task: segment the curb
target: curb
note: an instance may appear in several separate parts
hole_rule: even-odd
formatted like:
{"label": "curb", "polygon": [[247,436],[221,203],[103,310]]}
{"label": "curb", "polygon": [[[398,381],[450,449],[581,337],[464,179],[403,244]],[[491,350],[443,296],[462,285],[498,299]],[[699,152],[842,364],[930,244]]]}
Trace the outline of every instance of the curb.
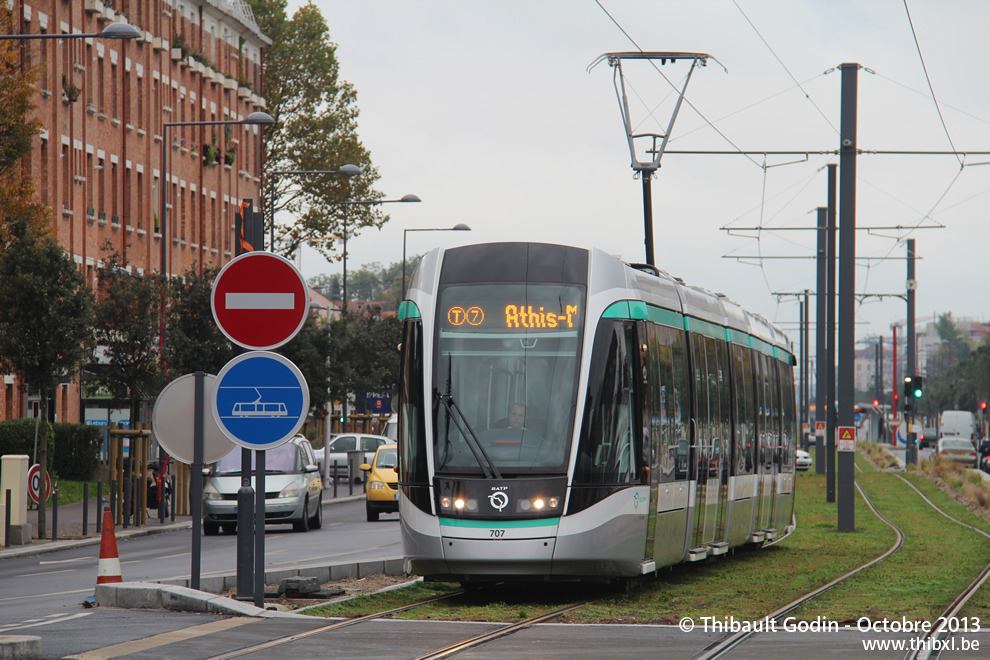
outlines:
{"label": "curb", "polygon": [[[190,588],[186,578],[160,582],[128,582],[97,584],[95,592],[95,600],[99,606],[127,609],[163,609],[176,611],[209,613],[266,618],[281,617],[300,617],[304,615],[268,610],[230,598],[224,597],[219,594],[236,588],[237,579],[235,574],[202,579],[199,590]],[[265,584],[275,584],[288,577],[316,577],[321,583],[349,578],[357,578],[373,574],[406,575],[403,558],[391,558],[380,560],[354,563],[276,570],[265,573]]]}
{"label": "curb", "polygon": [[[98,544],[101,543],[101,535],[89,536],[91,537],[61,540],[57,541],[43,540],[36,540],[30,544],[22,546],[7,548],[0,547],[0,560],[46,553]],[[143,536],[183,529],[188,529],[192,527],[192,520],[140,528],[115,529],[115,535],[117,539]],[[363,492],[359,495],[343,496],[333,499],[324,499],[323,506],[362,500],[366,497]],[[0,659],[7,660],[8,656],[0,654]]]}
{"label": "curb", "polygon": [[40,637],[24,635],[0,635],[0,657],[4,660],[16,660],[42,657],[42,641]]}

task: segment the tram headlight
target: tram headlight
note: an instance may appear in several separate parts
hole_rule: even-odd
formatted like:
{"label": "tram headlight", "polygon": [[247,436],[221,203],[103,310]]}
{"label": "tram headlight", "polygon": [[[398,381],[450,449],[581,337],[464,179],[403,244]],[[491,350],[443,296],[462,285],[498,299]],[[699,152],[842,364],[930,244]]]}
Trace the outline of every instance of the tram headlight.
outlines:
{"label": "tram headlight", "polygon": [[557,510],[559,503],[559,498],[555,497],[538,497],[518,500],[517,510],[521,512],[539,512],[545,510]]}
{"label": "tram headlight", "polygon": [[466,505],[466,501],[462,498],[457,498],[454,502],[454,508],[460,511],[464,509]]}
{"label": "tram headlight", "polygon": [[440,502],[441,508],[448,510],[451,508],[452,501],[449,496],[442,496]]}

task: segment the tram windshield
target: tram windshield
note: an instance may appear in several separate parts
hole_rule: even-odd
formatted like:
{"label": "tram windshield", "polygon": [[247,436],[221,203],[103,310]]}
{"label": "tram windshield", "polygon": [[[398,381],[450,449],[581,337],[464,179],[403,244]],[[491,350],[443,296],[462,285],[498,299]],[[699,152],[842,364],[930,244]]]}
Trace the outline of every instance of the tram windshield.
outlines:
{"label": "tram windshield", "polygon": [[435,464],[437,473],[479,473],[505,476],[517,473],[561,473],[566,470],[572,429],[585,304],[584,288],[575,285],[512,283],[494,284],[449,285],[441,289],[438,309],[433,410],[435,435]]}

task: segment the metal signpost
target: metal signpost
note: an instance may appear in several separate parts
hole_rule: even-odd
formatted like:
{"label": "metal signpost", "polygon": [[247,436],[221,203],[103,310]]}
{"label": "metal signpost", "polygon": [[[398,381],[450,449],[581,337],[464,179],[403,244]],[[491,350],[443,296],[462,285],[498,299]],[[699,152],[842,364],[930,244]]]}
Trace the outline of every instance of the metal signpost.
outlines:
{"label": "metal signpost", "polygon": [[199,589],[200,575],[202,510],[202,465],[216,462],[231,451],[236,446],[219,428],[211,416],[204,415],[207,402],[215,387],[216,376],[202,372],[182,376],[168,384],[159,395],[154,408],[152,422],[159,444],[175,459],[191,466],[192,487],[190,501],[193,526],[190,586],[195,589]]}
{"label": "metal signpost", "polygon": [[[288,442],[304,424],[309,410],[309,388],[302,373],[291,361],[276,353],[266,352],[290,341],[304,325],[309,309],[308,288],[301,274],[289,260],[267,252],[246,252],[228,263],[216,277],[211,296],[211,308],[218,327],[234,343],[252,350],[233,359],[220,371],[211,400],[212,418],[227,437],[242,448],[242,486],[238,494],[238,578],[238,598],[246,600],[252,597],[256,606],[264,607],[265,452]],[[255,488],[250,487],[250,450],[254,450]],[[250,517],[254,516],[254,545],[252,558]],[[253,595],[250,582],[250,566],[254,563]],[[252,493],[255,505],[251,511]]]}

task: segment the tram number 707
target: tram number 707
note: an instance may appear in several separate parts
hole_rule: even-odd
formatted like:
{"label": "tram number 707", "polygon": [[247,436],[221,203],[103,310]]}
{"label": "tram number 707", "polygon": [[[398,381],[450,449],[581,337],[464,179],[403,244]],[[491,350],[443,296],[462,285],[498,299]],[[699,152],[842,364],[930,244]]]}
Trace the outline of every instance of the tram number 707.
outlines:
{"label": "tram number 707", "polygon": [[490,538],[500,538],[504,537],[506,529],[490,529]]}

